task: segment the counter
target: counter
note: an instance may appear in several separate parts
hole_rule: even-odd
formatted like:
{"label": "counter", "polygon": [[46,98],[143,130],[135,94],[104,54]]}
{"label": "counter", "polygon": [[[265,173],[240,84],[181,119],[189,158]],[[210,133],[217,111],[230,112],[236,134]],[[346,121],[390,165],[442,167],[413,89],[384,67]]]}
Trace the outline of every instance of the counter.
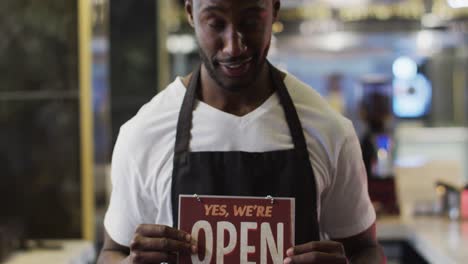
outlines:
{"label": "counter", "polygon": [[8,259],[7,257],[5,264],[35,264],[39,263],[56,264],[88,264],[94,262],[96,254],[92,243],[91,242],[76,240],[68,240],[64,241],[54,241],[61,245],[61,249],[36,249],[28,251],[21,251],[13,253]]}
{"label": "counter", "polygon": [[449,219],[440,217],[430,217],[400,218],[397,217],[393,218],[386,218],[378,219],[377,224],[377,235],[379,240],[402,240],[406,241],[423,257],[430,263],[457,264],[468,263],[468,221],[450,221]]}
{"label": "counter", "polygon": [[[468,221],[451,221],[447,218],[429,217],[405,218],[394,217],[390,218],[380,218],[377,222],[377,234],[379,240],[402,240],[406,241],[423,257],[431,263],[456,264],[468,263]],[[53,250],[39,249],[26,252],[17,252],[12,255],[6,260],[5,264],[34,264],[38,263],[59,264],[88,264],[94,261],[96,254],[93,246],[91,242],[68,240],[70,241],[60,241],[63,246],[58,250]]]}

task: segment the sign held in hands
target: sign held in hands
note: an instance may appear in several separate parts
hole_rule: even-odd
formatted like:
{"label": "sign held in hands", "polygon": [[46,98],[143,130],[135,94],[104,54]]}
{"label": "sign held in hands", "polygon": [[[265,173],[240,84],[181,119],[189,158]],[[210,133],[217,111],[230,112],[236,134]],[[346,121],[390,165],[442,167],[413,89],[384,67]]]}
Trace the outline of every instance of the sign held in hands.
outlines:
{"label": "sign held in hands", "polygon": [[215,263],[220,264],[243,263],[250,264],[257,263],[261,264],[282,263],[286,255],[286,250],[294,245],[294,198],[239,197],[229,196],[203,196],[179,195],[179,228],[191,234],[193,239],[197,241],[199,253],[191,256],[179,256],[179,264],[192,263],[199,263],[208,264]]}

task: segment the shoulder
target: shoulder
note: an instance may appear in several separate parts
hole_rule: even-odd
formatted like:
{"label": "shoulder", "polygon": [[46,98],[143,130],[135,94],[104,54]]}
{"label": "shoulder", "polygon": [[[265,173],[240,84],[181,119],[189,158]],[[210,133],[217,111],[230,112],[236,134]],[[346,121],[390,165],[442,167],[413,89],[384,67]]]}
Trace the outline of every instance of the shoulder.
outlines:
{"label": "shoulder", "polygon": [[319,138],[326,141],[325,143],[330,144],[343,143],[346,138],[354,134],[354,128],[350,120],[349,120],[333,109],[325,99],[314,89],[291,74],[286,74],[285,83],[290,94],[305,130],[310,136]]}
{"label": "shoulder", "polygon": [[[332,186],[336,178],[336,173],[343,163],[340,158],[350,141],[356,137],[354,126],[350,121],[330,107],[327,101],[316,91],[308,85],[302,82],[293,76],[289,74],[285,79],[285,83],[293,101],[302,125],[311,161],[315,171],[318,185],[321,190],[325,190]],[[357,152],[358,150],[353,147],[353,151]]]}
{"label": "shoulder", "polygon": [[185,92],[185,89],[179,77],[175,81],[170,84],[139,109],[135,116],[122,125],[119,132],[118,140],[116,144],[116,148],[125,149],[128,154],[138,165],[142,160],[147,158],[150,154],[154,154],[154,149],[160,149],[161,145],[166,145],[171,138],[172,134],[175,134],[178,116]]}
{"label": "shoulder", "polygon": [[149,132],[146,130],[156,125],[161,126],[160,122],[164,123],[171,120],[172,114],[178,115],[185,93],[185,89],[180,78],[177,79],[156,95],[148,102],[142,106],[136,114],[121,127],[121,130],[124,130],[129,133],[140,133]]}

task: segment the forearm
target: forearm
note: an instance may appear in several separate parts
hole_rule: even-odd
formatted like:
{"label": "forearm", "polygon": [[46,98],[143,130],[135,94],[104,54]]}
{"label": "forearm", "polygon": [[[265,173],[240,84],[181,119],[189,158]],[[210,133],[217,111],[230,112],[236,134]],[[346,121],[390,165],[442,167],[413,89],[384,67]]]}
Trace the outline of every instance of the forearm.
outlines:
{"label": "forearm", "polygon": [[382,249],[380,245],[373,245],[375,246],[370,246],[365,248],[354,254],[349,258],[351,264],[381,264],[386,263],[386,259]]}
{"label": "forearm", "polygon": [[97,264],[126,264],[130,263],[128,260],[129,256],[119,251],[109,250],[102,250],[98,259]]}

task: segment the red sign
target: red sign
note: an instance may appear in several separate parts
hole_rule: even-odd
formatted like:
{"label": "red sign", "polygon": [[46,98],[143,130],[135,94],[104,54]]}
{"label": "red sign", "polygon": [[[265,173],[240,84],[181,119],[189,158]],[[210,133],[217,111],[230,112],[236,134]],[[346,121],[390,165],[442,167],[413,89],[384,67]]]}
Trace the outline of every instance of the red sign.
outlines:
{"label": "red sign", "polygon": [[468,189],[463,189],[461,193],[461,215],[462,219],[467,220],[468,220]]}
{"label": "red sign", "polygon": [[263,264],[272,263],[282,263],[286,255],[286,250],[294,245],[294,198],[237,197],[217,196],[201,196],[179,195],[179,228],[191,234],[198,243],[199,253],[196,255],[179,257],[179,264],[192,263],[199,263],[236,264],[243,263],[248,264],[259,263]]}

